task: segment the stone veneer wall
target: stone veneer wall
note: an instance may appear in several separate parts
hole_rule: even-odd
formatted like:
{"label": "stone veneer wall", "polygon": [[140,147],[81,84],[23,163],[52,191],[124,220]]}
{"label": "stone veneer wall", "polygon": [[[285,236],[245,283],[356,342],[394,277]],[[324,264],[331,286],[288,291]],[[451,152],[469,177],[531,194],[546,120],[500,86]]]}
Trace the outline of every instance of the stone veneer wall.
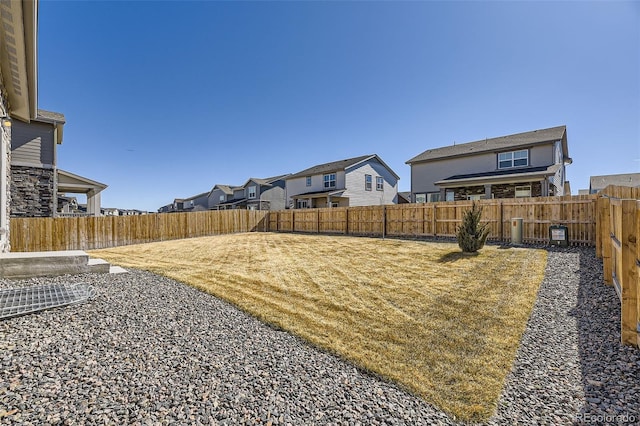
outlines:
{"label": "stone veneer wall", "polygon": [[55,199],[54,188],[55,170],[31,167],[17,166],[11,166],[11,191],[12,195],[11,208],[11,217],[53,217],[54,213],[54,203]]}
{"label": "stone veneer wall", "polygon": [[[540,181],[534,181],[536,182],[512,184],[500,184],[492,185],[491,192],[493,194],[493,198],[515,198],[515,186],[522,186],[531,185],[531,197],[538,197],[542,196],[542,185]],[[466,200],[468,195],[476,195],[478,194],[485,195],[485,186],[474,186],[472,187],[455,188],[454,197],[455,201],[459,201]],[[548,194],[553,196],[553,193]]]}

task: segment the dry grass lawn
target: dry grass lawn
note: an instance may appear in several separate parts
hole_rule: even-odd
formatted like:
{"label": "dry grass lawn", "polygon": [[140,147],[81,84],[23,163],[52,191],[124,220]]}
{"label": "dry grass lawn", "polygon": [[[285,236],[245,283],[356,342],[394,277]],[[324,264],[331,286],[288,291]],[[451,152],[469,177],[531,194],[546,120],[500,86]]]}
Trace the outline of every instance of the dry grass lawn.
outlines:
{"label": "dry grass lawn", "polygon": [[494,411],[506,376],[511,366],[544,273],[547,252],[540,250],[487,246],[475,257],[462,256],[456,244],[274,233],[247,233],[153,243],[91,251],[91,255],[125,267],[145,269],[186,283],[226,300],[266,322],[285,329],[366,369],[392,379],[458,419],[470,421],[486,420]]}

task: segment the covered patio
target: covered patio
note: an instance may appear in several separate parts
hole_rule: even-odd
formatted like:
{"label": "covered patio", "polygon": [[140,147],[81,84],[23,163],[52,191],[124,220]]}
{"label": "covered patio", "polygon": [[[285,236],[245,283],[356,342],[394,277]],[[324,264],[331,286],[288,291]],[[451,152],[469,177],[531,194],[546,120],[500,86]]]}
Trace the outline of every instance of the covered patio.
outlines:
{"label": "covered patio", "polygon": [[58,195],[65,193],[86,194],[87,200],[87,216],[101,216],[101,196],[100,194],[108,185],[59,169],[57,171],[57,189]]}

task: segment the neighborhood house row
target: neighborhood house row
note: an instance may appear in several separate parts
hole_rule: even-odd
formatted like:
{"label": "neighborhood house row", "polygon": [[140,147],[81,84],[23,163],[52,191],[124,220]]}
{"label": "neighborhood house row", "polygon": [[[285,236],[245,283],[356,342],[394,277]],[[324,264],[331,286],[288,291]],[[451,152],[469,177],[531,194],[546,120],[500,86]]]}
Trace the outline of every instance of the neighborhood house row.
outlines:
{"label": "neighborhood house row", "polygon": [[317,165],[298,172],[261,179],[251,177],[241,186],[217,184],[210,191],[187,198],[179,199],[158,209],[159,213],[168,212],[234,209],[272,210],[377,205],[410,202],[427,202],[570,195],[569,182],[566,178],[565,166],[572,163],[568,153],[566,125],[427,150],[405,162],[411,167],[411,193],[398,193],[398,176],[376,153]]}

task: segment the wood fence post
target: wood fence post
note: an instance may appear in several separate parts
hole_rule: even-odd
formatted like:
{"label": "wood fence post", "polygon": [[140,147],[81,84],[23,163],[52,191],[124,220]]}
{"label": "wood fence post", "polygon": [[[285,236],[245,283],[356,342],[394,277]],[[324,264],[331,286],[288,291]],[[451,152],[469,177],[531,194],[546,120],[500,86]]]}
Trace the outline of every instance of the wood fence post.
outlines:
{"label": "wood fence post", "polygon": [[503,203],[501,200],[499,203],[499,238],[502,243],[504,241],[503,228]]}
{"label": "wood fence post", "polygon": [[599,196],[595,201],[596,205],[595,209],[596,223],[596,236],[595,234],[596,257],[601,259],[603,255],[602,256],[603,246],[602,248],[604,237],[603,239],[602,232],[603,208],[604,208],[603,197]]}
{"label": "wood fence post", "polygon": [[635,262],[636,272],[635,277],[636,299],[636,311],[637,315],[636,318],[637,322],[636,327],[636,344],[640,349],[640,200],[636,200],[635,211],[635,231],[636,243]]}
{"label": "wood fence post", "polygon": [[317,209],[316,225],[316,229],[317,233],[320,233],[320,209]]}
{"label": "wood fence post", "polygon": [[611,200],[607,197],[603,197],[602,221],[600,230],[603,247],[602,251],[603,267],[603,274],[605,283],[609,285],[613,284],[612,253],[611,228]]}
{"label": "wood fence post", "polygon": [[347,207],[345,207],[345,235],[348,235],[349,231],[349,208]]}
{"label": "wood fence post", "polygon": [[383,240],[385,238],[386,230],[386,225],[387,227],[386,220],[386,206],[383,205],[382,214],[383,214],[382,221],[382,236]]}
{"label": "wood fence post", "polygon": [[433,236],[436,237],[437,235],[437,204],[434,204],[433,207],[433,215],[432,220]]}
{"label": "wood fence post", "polygon": [[292,227],[291,232],[295,232],[295,210],[292,210],[291,219],[291,223]]}
{"label": "wood fence post", "polygon": [[622,265],[621,276],[619,277],[621,289],[621,326],[622,344],[636,345],[638,341],[636,326],[638,322],[637,287],[638,278],[636,262],[636,245],[637,241],[636,228],[636,208],[637,202],[634,200],[622,200],[622,224],[620,232],[621,233],[622,255]]}

